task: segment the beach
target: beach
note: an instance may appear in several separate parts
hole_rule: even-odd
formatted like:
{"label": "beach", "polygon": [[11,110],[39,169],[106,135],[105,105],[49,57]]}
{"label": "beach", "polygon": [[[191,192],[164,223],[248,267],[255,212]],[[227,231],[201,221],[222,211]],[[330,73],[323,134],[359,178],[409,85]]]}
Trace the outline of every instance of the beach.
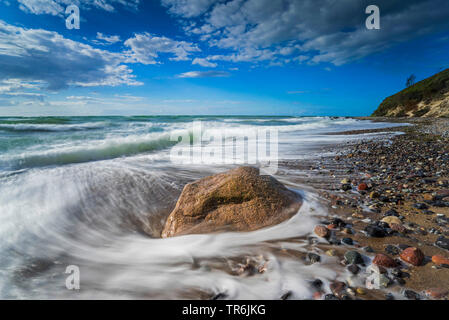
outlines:
{"label": "beach", "polygon": [[[327,117],[161,117],[92,117],[0,118],[0,204],[0,232],[3,240],[0,246],[0,294],[2,298],[127,299],[412,299],[443,298],[449,282],[449,270],[445,264],[432,262],[432,256],[449,257],[441,237],[448,238],[447,219],[448,161],[447,120],[405,120]],[[302,206],[292,218],[277,225],[250,232],[228,232],[190,235],[161,239],[161,231],[182,190],[187,183],[246,164],[244,160],[225,163],[174,161],[170,153],[176,143],[170,136],[174,133],[189,131],[192,123],[200,121],[205,128],[241,135],[256,129],[275,129],[278,133],[278,163],[274,177],[303,198]],[[81,290],[71,291],[65,288],[66,268],[70,265],[78,266],[81,273]],[[400,257],[407,246],[418,247],[425,258],[416,266],[403,262]],[[372,261],[380,252],[395,261],[395,268],[374,268]],[[396,231],[381,221],[388,214],[400,220]],[[359,263],[348,263],[353,255],[362,257]],[[317,226],[321,226],[322,233],[317,234]]]}

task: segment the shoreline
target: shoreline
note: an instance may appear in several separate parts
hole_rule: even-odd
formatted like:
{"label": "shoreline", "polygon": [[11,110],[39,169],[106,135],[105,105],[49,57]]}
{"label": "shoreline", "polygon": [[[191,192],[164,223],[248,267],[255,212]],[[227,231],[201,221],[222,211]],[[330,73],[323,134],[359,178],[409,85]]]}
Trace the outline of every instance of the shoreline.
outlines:
{"label": "shoreline", "polygon": [[[388,135],[353,142],[331,148],[337,155],[333,157],[322,157],[312,170],[313,175],[299,182],[313,187],[324,200],[329,213],[328,217],[322,217],[322,224],[333,237],[325,247],[326,254],[338,256],[341,261],[345,261],[345,253],[354,250],[371,259],[378,254],[385,254],[398,264],[398,268],[393,269],[396,275],[392,275],[390,270],[372,270],[373,278],[384,282],[385,286],[378,290],[366,283],[350,290],[360,291],[359,299],[388,299],[392,298],[387,292],[392,291],[409,299],[429,297],[439,299],[447,297],[449,285],[449,265],[434,263],[436,255],[449,259],[449,250],[436,245],[439,238],[449,239],[449,172],[447,166],[449,162],[449,119],[409,119],[369,118],[381,122],[405,122],[413,125],[381,129],[357,130],[337,133],[347,135],[373,133],[387,133]],[[408,246],[419,248],[424,254],[424,262],[417,267],[404,262],[400,257],[403,251]],[[387,216],[396,216],[385,220],[394,220],[400,225],[394,227],[400,231],[389,234],[390,225],[381,222]],[[373,225],[381,225],[386,234],[381,236],[370,234]],[[358,271],[358,275],[353,277],[363,279],[368,274]],[[349,289],[352,285],[348,282],[339,285]],[[370,263],[361,269],[368,270],[374,266]],[[401,135],[390,136],[390,132],[401,132]],[[346,241],[350,246],[340,243]]]}

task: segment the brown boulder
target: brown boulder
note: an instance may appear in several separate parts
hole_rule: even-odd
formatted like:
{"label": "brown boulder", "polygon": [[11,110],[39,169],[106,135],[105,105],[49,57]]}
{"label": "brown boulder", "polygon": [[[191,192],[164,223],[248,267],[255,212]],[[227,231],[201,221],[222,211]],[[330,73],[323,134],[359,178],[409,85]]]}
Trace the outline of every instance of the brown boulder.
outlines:
{"label": "brown boulder", "polygon": [[329,235],[329,229],[322,225],[317,225],[314,230],[314,233],[318,236],[323,238],[327,238]]}
{"label": "brown boulder", "polygon": [[292,217],[299,209],[302,203],[300,196],[288,189],[273,177],[259,174],[259,169],[251,167],[240,167],[224,173],[209,176],[185,186],[175,208],[169,216],[162,232],[163,238],[187,234],[208,233],[220,231],[250,231],[277,224]]}

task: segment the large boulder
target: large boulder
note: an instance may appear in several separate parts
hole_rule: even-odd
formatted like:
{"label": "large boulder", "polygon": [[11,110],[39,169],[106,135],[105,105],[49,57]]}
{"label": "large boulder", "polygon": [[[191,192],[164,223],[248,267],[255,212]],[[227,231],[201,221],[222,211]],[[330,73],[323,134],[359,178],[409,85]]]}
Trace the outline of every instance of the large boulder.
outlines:
{"label": "large boulder", "polygon": [[273,177],[259,174],[259,169],[251,167],[240,167],[224,173],[209,176],[185,186],[175,208],[169,216],[162,232],[163,238],[187,234],[208,233],[222,231],[250,231],[277,224],[292,217],[300,208],[302,201],[299,195],[288,189]]}

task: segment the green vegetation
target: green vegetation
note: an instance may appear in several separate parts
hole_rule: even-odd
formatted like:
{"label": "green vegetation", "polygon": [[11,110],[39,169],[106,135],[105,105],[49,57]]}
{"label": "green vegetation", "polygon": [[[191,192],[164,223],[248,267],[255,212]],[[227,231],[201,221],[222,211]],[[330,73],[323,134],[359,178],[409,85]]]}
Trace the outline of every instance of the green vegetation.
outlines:
{"label": "green vegetation", "polygon": [[[407,112],[415,110],[420,102],[425,101],[429,102],[432,100],[437,99],[445,93],[449,91],[449,69],[447,69],[433,76],[416,83],[394,95],[387,98],[382,102],[378,108],[371,116],[383,116],[387,115],[389,111],[396,109],[399,106],[403,107],[398,116],[404,115],[405,116]],[[421,116],[428,112],[429,110],[417,111],[415,116]]]}

